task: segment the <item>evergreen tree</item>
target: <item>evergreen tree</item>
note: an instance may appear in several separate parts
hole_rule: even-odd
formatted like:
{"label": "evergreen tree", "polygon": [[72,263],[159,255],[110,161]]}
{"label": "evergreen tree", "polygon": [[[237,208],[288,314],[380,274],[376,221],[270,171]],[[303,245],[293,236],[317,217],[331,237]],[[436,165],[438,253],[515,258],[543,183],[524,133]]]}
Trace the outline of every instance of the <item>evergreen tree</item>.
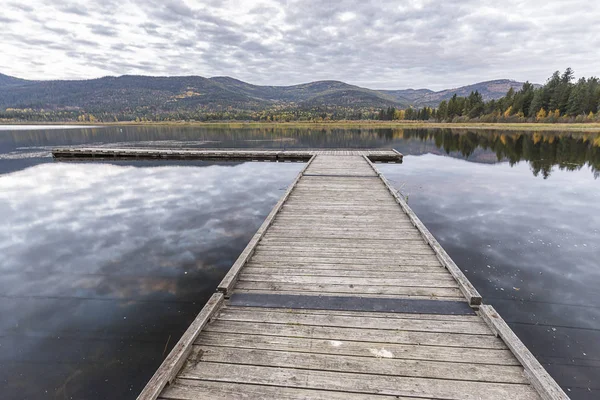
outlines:
{"label": "evergreen tree", "polygon": [[567,114],[571,116],[575,116],[583,114],[585,111],[585,106],[587,93],[586,82],[585,78],[581,78],[577,83],[571,90],[567,103]]}
{"label": "evergreen tree", "polygon": [[437,113],[437,118],[436,118],[438,121],[442,121],[448,119],[448,104],[449,103],[444,100],[439,105]]}

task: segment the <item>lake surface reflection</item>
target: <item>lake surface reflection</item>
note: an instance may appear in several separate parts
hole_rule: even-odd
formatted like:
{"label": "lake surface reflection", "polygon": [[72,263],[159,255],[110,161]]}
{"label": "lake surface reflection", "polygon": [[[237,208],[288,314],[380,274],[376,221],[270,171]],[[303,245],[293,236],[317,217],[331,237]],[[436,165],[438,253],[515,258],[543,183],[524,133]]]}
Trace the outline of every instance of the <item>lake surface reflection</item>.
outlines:
{"label": "lake surface reflection", "polygon": [[0,383],[3,398],[39,398],[118,399],[134,398],[190,323],[303,164],[251,164],[209,165],[198,163],[197,167],[99,164],[52,164],[38,165],[0,177],[0,286],[1,344]]}
{"label": "lake surface reflection", "polygon": [[573,399],[597,399],[600,394],[600,302],[600,188],[589,168],[576,171],[553,171],[551,179],[542,179],[531,174],[529,167],[523,163],[511,166],[506,163],[474,166],[460,160],[432,155],[407,156],[403,166],[382,165],[378,167],[408,199],[410,205],[482,295],[485,303],[492,304],[521,339]]}
{"label": "lake surface reflection", "polygon": [[198,148],[241,147],[270,148],[395,148],[406,155],[403,165],[377,165],[384,172],[483,295],[494,306],[574,400],[600,398],[600,266],[600,186],[600,137],[595,134],[541,133],[490,131],[403,129],[358,129],[210,127],[108,127],[104,128],[0,131],[0,370],[3,398],[38,398],[133,399],[192,320],[303,164],[162,162],[55,163],[49,153],[54,146],[136,146]]}

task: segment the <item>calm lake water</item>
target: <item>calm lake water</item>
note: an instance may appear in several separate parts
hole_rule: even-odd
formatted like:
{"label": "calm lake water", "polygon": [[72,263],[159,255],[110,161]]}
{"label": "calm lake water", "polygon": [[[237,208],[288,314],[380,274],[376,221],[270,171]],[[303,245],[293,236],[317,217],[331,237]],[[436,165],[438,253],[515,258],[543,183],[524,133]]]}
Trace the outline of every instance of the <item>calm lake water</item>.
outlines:
{"label": "calm lake water", "polygon": [[0,365],[2,399],[134,399],[200,309],[303,164],[247,163],[161,162],[56,163],[49,154],[54,146],[134,146],[204,148],[235,147],[274,148],[395,148],[406,155],[403,165],[378,164],[484,297],[484,301],[493,305],[573,399],[596,399],[600,397],[600,136],[592,134],[528,133],[519,132],[448,130],[262,128],[128,127],[80,129],[0,129]]}

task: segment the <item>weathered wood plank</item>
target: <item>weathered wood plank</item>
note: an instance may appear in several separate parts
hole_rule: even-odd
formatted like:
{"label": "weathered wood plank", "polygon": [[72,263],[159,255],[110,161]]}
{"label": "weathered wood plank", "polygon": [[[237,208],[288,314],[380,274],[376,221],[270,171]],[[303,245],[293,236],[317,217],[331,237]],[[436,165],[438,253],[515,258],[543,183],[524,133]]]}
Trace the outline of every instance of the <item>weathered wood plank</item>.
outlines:
{"label": "weathered wood plank", "polygon": [[[423,256],[424,261],[430,261],[434,264],[437,260],[433,259],[434,254],[417,253],[385,252],[370,252],[366,251],[362,252],[355,252],[333,249],[322,250],[317,248],[313,249],[281,251],[275,250],[268,247],[258,247],[255,253],[257,257],[266,256],[271,256],[278,257],[282,254],[287,257],[302,257],[308,254],[313,258],[317,257],[322,258],[336,258],[340,260],[346,259],[361,260],[383,260],[399,261],[413,260]],[[450,273],[446,274],[451,277]]]}
{"label": "weathered wood plank", "polygon": [[[320,216],[313,216],[293,215],[291,216],[287,213],[282,213],[275,219],[279,223],[292,223],[308,225],[315,222],[326,223],[340,223],[353,224],[357,226],[366,226],[371,228],[378,224],[390,223],[390,218],[385,216],[356,216],[356,217],[347,215],[345,216],[332,215]],[[412,224],[407,217],[403,218],[394,218],[394,223],[396,223],[410,227]]]}
{"label": "weathered wood plank", "polygon": [[300,388],[291,388],[251,384],[245,384],[230,382],[216,382],[192,379],[178,379],[163,392],[160,398],[162,400],[196,400],[200,399],[221,400],[262,400],[269,399],[292,400],[389,400],[393,399],[408,400],[415,399],[371,394],[362,394],[324,390],[315,390]]}
{"label": "weathered wood plank", "polygon": [[155,400],[168,383],[172,382],[185,362],[192,349],[192,345],[201,331],[223,302],[224,296],[220,293],[214,293],[195,319],[165,359],[137,398],[139,400]]}
{"label": "weathered wood plank", "polygon": [[254,274],[243,272],[238,279],[242,281],[287,283],[310,284],[330,284],[353,285],[384,286],[400,286],[423,287],[448,287],[453,288],[458,286],[451,276],[444,275],[427,277],[404,278],[400,277],[396,278],[379,278],[357,277],[349,277],[309,276],[289,276],[274,274]]}
{"label": "weathered wood plank", "polygon": [[[360,257],[352,258],[326,257],[311,257],[288,255],[284,254],[280,255],[275,255],[259,254],[253,256],[252,261],[257,262],[286,262],[292,264],[296,262],[313,263],[349,264],[356,264]],[[372,265],[374,265],[423,266],[440,266],[439,260],[425,259],[418,257],[410,257],[406,256],[402,257],[398,256],[398,257],[383,259],[371,259],[363,257],[359,261]]]}
{"label": "weathered wood plank", "polygon": [[[340,315],[343,315],[357,317],[367,317],[391,319],[409,319],[432,320],[445,320],[474,322],[481,322],[480,316],[476,315],[439,314],[428,314],[410,313],[371,311],[356,311],[324,309],[294,309],[294,313],[305,314]],[[262,306],[260,310],[272,312],[281,312],[290,313],[289,309],[275,308],[263,308]],[[255,307],[247,307],[237,305],[233,306],[228,303],[227,307],[236,307],[234,309],[251,311],[255,310]]]}
{"label": "weathered wood plank", "polygon": [[414,236],[417,239],[407,238],[381,239],[377,238],[373,239],[365,238],[359,238],[355,239],[351,238],[340,238],[334,237],[322,238],[302,237],[298,238],[290,237],[281,237],[274,235],[269,235],[268,233],[261,239],[261,243],[290,242],[294,242],[299,244],[315,242],[326,245],[331,244],[358,245],[373,247],[379,246],[385,248],[391,248],[403,246],[414,246],[418,245],[419,247],[430,248],[430,246],[423,241],[422,237],[418,235]]}
{"label": "weathered wood plank", "polygon": [[257,366],[206,362],[200,362],[188,366],[181,374],[181,378],[270,385],[288,387],[301,387],[313,389],[321,389],[361,393],[371,393],[432,398],[471,400],[481,400],[483,393],[488,400],[531,400],[540,398],[529,385],[517,384],[487,383],[468,381],[457,381],[438,379],[402,377],[384,375],[345,373],[325,371],[305,370],[290,368]]}
{"label": "weathered wood plank", "polygon": [[408,251],[415,249],[421,251],[425,250],[430,253],[434,253],[430,246],[421,240],[417,241],[411,240],[403,240],[400,238],[391,243],[387,240],[368,239],[356,240],[332,237],[325,239],[301,238],[288,238],[271,236],[269,237],[263,237],[259,245],[264,246],[292,246],[303,247],[320,246],[324,248],[342,248],[369,249],[385,251],[388,250],[398,250],[402,249]]}
{"label": "weathered wood plank", "polygon": [[[223,334],[223,338],[220,342],[221,346],[214,346],[210,344],[211,340],[202,338],[199,345],[195,345],[191,358],[203,362],[212,362],[280,367],[355,373],[454,380],[522,384],[528,383],[521,366],[480,364],[474,365],[466,363],[448,361],[444,362],[426,360],[400,359],[393,358],[393,352],[383,347],[371,348],[365,356],[358,356],[312,352],[300,352],[289,349],[298,343],[289,338],[263,337],[263,341],[253,342],[262,348],[245,347],[239,336],[233,341],[232,335]],[[285,351],[273,350],[265,348],[270,341],[272,348],[283,347]],[[257,337],[250,337],[248,342],[252,342]],[[237,346],[226,347],[228,343]],[[335,341],[341,345],[345,342]]]}
{"label": "weathered wood plank", "polygon": [[440,267],[438,271],[427,270],[419,272],[410,272],[361,270],[317,269],[293,268],[267,268],[251,267],[247,264],[243,272],[252,275],[270,275],[299,276],[316,276],[339,277],[379,278],[416,279],[428,277],[436,277],[441,276],[446,277],[448,272]]}
{"label": "weathered wood plank", "polygon": [[388,258],[398,256],[402,257],[407,255],[416,256],[436,256],[431,249],[423,248],[419,249],[410,247],[398,249],[392,248],[387,249],[377,248],[360,248],[352,247],[340,248],[332,246],[315,245],[311,246],[306,245],[298,246],[293,245],[287,246],[277,246],[269,244],[260,244],[255,251],[265,253],[274,253],[279,254],[283,253],[287,255],[305,254],[309,251],[312,256],[318,255],[319,256],[333,255],[337,257],[347,257],[364,256],[370,258]]}
{"label": "weathered wood plank", "polygon": [[[342,337],[332,340],[316,339],[282,336],[274,336],[216,332],[203,332],[194,344],[204,346],[244,348],[251,349],[274,350],[290,352],[310,353],[392,359],[431,361],[449,363],[462,363],[461,368],[475,369],[480,375],[483,371],[501,373],[499,370],[492,371],[483,369],[479,369],[479,365],[472,366],[472,364],[514,366],[518,366],[518,372],[513,369],[503,371],[513,377],[517,374],[519,383],[527,383],[521,365],[509,350],[469,349],[451,347],[392,344],[383,344],[375,342],[357,341],[349,341]],[[516,382],[509,379],[501,378],[495,381]],[[376,373],[376,367],[371,372]],[[388,374],[391,370],[382,374]]]}
{"label": "weathered wood plank", "polygon": [[[301,232],[305,234],[316,233],[320,231],[324,231],[328,233],[353,233],[364,234],[366,230],[361,227],[338,227],[325,224],[312,224],[301,229],[297,229],[294,227],[283,226],[278,224],[278,226],[273,226],[269,231],[272,233]],[[414,233],[414,229],[407,227],[383,227],[377,230],[377,234],[390,234],[401,235]]]}
{"label": "weathered wood plank", "polygon": [[[347,288],[346,291],[330,292],[321,290],[316,291],[309,289],[303,291],[299,290],[287,290],[259,289],[255,288],[249,289],[240,289],[236,288],[232,293],[263,294],[299,295],[327,296],[350,295],[360,298],[360,297],[371,298],[389,298],[412,299],[440,300],[457,301],[466,301],[459,290],[460,295],[456,296],[435,296],[434,294],[428,295],[412,295],[376,293],[377,291],[364,286],[360,287]],[[246,283],[259,285],[265,282],[246,282]],[[435,292],[436,288],[431,288],[430,292]],[[272,284],[282,286],[287,284]],[[364,290],[361,288],[367,288]],[[386,292],[384,290],[380,292]]]}
{"label": "weathered wood plank", "polygon": [[415,331],[470,334],[477,335],[493,335],[487,325],[481,321],[474,322],[454,321],[441,321],[406,319],[401,322],[379,318],[367,317],[354,317],[342,315],[328,315],[293,313],[295,312],[281,313],[256,310],[252,312],[248,312],[230,307],[222,309],[218,317],[220,320],[293,324],[324,326],[351,327],[363,326],[371,328],[384,329],[400,331]]}
{"label": "weathered wood plank", "polygon": [[350,284],[328,284],[324,283],[312,284],[286,283],[255,281],[240,281],[235,290],[242,289],[268,291],[284,291],[324,293],[328,293],[360,295],[378,295],[403,296],[407,297],[416,296],[428,298],[452,298],[465,299],[460,297],[461,293],[457,285],[451,288],[445,287],[432,287],[392,286],[381,286]]}
{"label": "weathered wood plank", "polygon": [[365,241],[329,241],[327,242],[315,240],[285,240],[262,239],[258,246],[265,249],[278,249],[283,252],[287,248],[293,249],[296,248],[302,248],[309,252],[311,249],[334,250],[349,250],[373,252],[375,251],[384,252],[388,251],[393,252],[403,252],[406,254],[425,254],[429,255],[434,254],[432,250],[427,244],[410,241],[399,241],[395,243],[365,243]]}
{"label": "weathered wood plank", "polygon": [[318,270],[360,271],[389,272],[435,272],[446,271],[441,265],[431,265],[419,266],[387,264],[381,264],[379,265],[370,263],[356,264],[340,264],[334,263],[328,264],[324,263],[284,262],[261,262],[251,261],[246,264],[247,267],[260,268],[269,268],[273,269],[284,268],[294,268]]}
{"label": "weathered wood plank", "polygon": [[430,347],[452,347],[463,349],[506,350],[507,348],[503,341],[491,335],[479,335],[448,333],[381,330],[364,326],[360,328],[356,327],[335,327],[252,322],[236,321],[225,321],[218,318],[205,327],[205,332],[216,332],[276,336],[283,336],[313,339],[334,340],[342,339],[347,341],[377,343],[384,346],[388,344],[425,346],[427,351]]}

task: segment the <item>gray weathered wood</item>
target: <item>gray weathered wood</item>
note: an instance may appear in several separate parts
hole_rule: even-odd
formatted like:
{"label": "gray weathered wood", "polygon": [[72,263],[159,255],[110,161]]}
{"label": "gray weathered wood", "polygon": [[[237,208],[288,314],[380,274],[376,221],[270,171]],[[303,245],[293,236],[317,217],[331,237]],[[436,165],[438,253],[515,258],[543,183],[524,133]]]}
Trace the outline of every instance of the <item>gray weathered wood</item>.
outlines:
{"label": "gray weathered wood", "polygon": [[[308,161],[313,155],[335,155],[340,158],[335,164],[341,168],[347,165],[352,156],[367,156],[374,161],[391,162],[402,162],[403,156],[393,151],[365,150],[346,151],[348,158],[344,159],[343,152],[334,150],[330,151],[319,149],[295,150],[267,150],[245,149],[169,149],[147,148],[105,148],[93,147],[91,148],[56,148],[52,150],[53,157],[60,159],[116,158],[153,159],[217,160],[274,161]],[[321,163],[316,167],[323,168],[328,165]]]}
{"label": "gray weathered wood", "polygon": [[[306,353],[313,353],[367,357],[401,359],[461,363],[471,369],[478,369],[470,364],[477,364],[522,366],[509,350],[471,349],[452,347],[393,344],[384,344],[368,341],[336,340],[317,339],[281,336],[276,336],[215,332],[203,332],[195,343],[199,345],[233,347]],[[526,382],[520,378],[521,383]]]}
{"label": "gray weathered wood", "polygon": [[234,399],[255,400],[275,399],[282,400],[397,400],[414,400],[414,398],[369,394],[362,394],[324,390],[315,390],[300,388],[293,388],[229,382],[216,382],[192,379],[179,379],[162,393],[161,400],[197,400],[201,399],[220,400],[230,400]]}
{"label": "gray weathered wood", "polygon": [[[176,365],[152,380],[143,393],[160,394],[164,399],[229,398],[349,399],[403,397],[458,399],[539,399],[536,389],[547,399],[558,400],[551,378],[515,344],[509,328],[493,322],[486,305],[478,315],[453,315],[439,300],[468,301],[476,309],[480,296],[425,227],[367,157],[375,153],[337,152],[326,151],[312,158],[271,212],[220,285],[220,300],[232,293],[268,294],[269,303],[239,303],[246,306],[222,305],[211,320],[184,351],[193,353],[177,359]],[[376,312],[366,308],[355,311],[331,310],[320,306],[322,296],[364,297],[357,304],[372,303],[374,298],[406,299],[402,304],[412,304],[415,299],[426,299],[431,314]],[[309,295],[310,309],[286,308],[276,302],[277,295]],[[216,157],[262,157],[252,151],[239,155],[234,152],[214,153]],[[162,390],[178,371],[177,380]],[[184,358],[190,361],[179,370]],[[389,152],[399,159],[399,153]]]}
{"label": "gray weathered wood", "polygon": [[[304,314],[339,315],[343,315],[360,318],[365,317],[375,318],[396,319],[401,325],[403,319],[436,320],[446,320],[472,322],[481,322],[480,317],[476,315],[437,314],[402,313],[396,312],[383,312],[344,310],[320,309],[294,309],[293,313]],[[266,307],[259,308],[264,311],[290,313],[289,309]],[[233,306],[229,305],[229,307],[244,311],[252,311],[256,309],[251,306]]]}
{"label": "gray weathered wood", "polygon": [[243,311],[229,307],[222,310],[218,316],[221,320],[291,324],[346,327],[367,326],[371,328],[395,330],[454,333],[461,333],[477,335],[492,335],[484,321],[470,322],[446,320],[442,321],[407,319],[400,324],[393,320],[369,317],[362,317],[358,318],[342,315],[330,315],[295,313],[291,312],[286,313],[263,311],[258,310],[251,312]]}
{"label": "gray weathered wood", "polygon": [[281,262],[277,261],[271,262],[258,262],[250,260],[245,267],[260,268],[270,268],[274,269],[281,268],[294,268],[320,270],[361,271],[390,272],[425,272],[429,271],[433,272],[446,271],[441,265],[423,265],[419,266],[405,265],[398,265],[394,263],[382,264],[372,264],[371,262],[362,264],[358,263],[353,263],[343,264],[318,262],[320,263],[306,262]]}
{"label": "gray weathered wood", "polygon": [[307,284],[331,284],[354,285],[383,286],[400,286],[423,287],[458,287],[454,280],[446,275],[426,277],[402,278],[379,278],[357,277],[350,277],[310,276],[294,275],[290,276],[275,274],[254,274],[243,272],[238,279],[241,281],[290,283]]}
{"label": "gray weathered wood", "polygon": [[275,386],[331,390],[358,393],[370,393],[443,399],[480,400],[484,398],[488,400],[531,400],[540,398],[529,385],[519,384],[491,383],[424,378],[405,377],[384,375],[334,372],[318,370],[303,370],[292,368],[274,367],[206,362],[200,362],[183,370],[180,376],[187,379],[200,379],[227,382],[234,382],[271,385]]}
{"label": "gray weathered wood", "polygon": [[430,269],[419,272],[384,271],[362,270],[318,269],[294,268],[265,268],[251,267],[247,265],[244,269],[244,273],[255,275],[264,275],[305,276],[319,276],[340,277],[385,278],[417,279],[422,278],[440,276],[446,277],[447,273],[441,267],[439,271],[431,271]]}
{"label": "gray weathered wood", "polygon": [[[266,366],[355,373],[454,380],[522,384],[528,383],[521,365],[498,365],[482,363],[475,366],[469,363],[449,361],[416,360],[405,358],[395,358],[391,347],[377,346],[367,350],[365,354],[358,356],[342,354],[328,354],[315,351],[296,351],[298,340],[291,338],[261,337],[263,340],[252,337],[245,343],[239,340],[239,335],[223,335],[222,340],[213,340],[201,339],[194,349],[191,358],[201,362],[212,362]],[[338,341],[339,347],[345,346],[343,341]],[[268,342],[272,345],[271,349],[267,348]],[[313,350],[304,346],[302,350]],[[259,345],[259,348],[246,346]],[[283,351],[274,349],[282,347]],[[335,346],[328,346],[335,349]]]}
{"label": "gray weathered wood", "polygon": [[425,346],[425,352],[430,346],[443,347],[455,347],[461,349],[503,350],[507,348],[503,341],[492,335],[479,335],[431,332],[382,330],[362,325],[362,327],[335,327],[292,324],[266,323],[258,323],[251,321],[229,321],[217,319],[205,328],[206,332],[216,332],[250,334],[272,336],[281,336],[339,341],[344,340],[358,342],[374,342],[384,346],[388,344],[396,344],[420,346]]}
{"label": "gray weathered wood", "polygon": [[331,257],[307,257],[292,255],[280,254],[276,255],[261,254],[253,256],[252,260],[256,262],[275,262],[280,261],[292,264],[296,262],[319,263],[353,264],[360,258],[364,262],[373,265],[423,266],[439,266],[440,264],[438,260],[426,259],[419,257],[410,257],[406,256],[402,257],[384,258],[373,258],[369,259],[368,257],[345,258]]}
{"label": "gray weathered wood", "polygon": [[[432,300],[464,301],[464,297],[458,288],[455,289],[460,294],[453,296],[437,294],[440,291],[447,291],[453,289],[441,288],[411,288],[383,287],[363,286],[339,285],[336,289],[328,290],[331,287],[327,285],[320,285],[318,291],[312,286],[308,285],[286,284],[280,284],[264,282],[240,282],[240,286],[251,286],[248,288],[236,288],[235,293],[262,294],[299,295],[328,296],[351,295],[355,297],[376,298],[414,299],[419,300],[425,299]],[[302,287],[296,290],[289,289],[290,286],[297,286]],[[265,289],[257,288],[262,285],[269,287]],[[418,289],[422,290],[423,294],[418,294]],[[410,292],[408,295],[401,292]]]}

